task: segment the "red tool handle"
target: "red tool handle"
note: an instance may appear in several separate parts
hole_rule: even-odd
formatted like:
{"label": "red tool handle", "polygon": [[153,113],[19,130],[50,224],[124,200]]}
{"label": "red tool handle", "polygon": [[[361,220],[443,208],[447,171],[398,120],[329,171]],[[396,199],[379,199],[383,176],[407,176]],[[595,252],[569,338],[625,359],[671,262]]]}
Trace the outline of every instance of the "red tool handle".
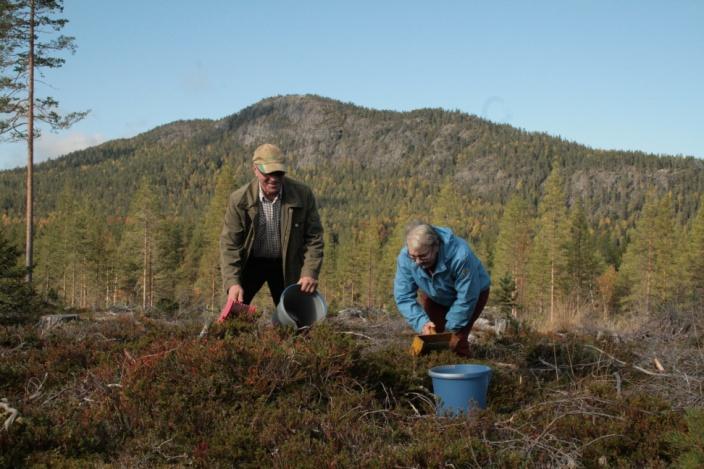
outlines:
{"label": "red tool handle", "polygon": [[234,299],[228,298],[227,302],[223,308],[216,322],[220,323],[224,322],[227,317],[233,312],[238,313],[243,313],[253,317],[256,312],[256,307],[253,305],[248,305],[240,302],[236,302]]}

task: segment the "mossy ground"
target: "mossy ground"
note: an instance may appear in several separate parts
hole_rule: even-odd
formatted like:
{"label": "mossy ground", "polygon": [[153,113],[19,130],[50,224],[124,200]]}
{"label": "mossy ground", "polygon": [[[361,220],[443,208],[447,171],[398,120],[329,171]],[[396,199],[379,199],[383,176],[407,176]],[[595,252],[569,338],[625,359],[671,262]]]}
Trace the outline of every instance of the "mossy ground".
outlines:
{"label": "mossy ground", "polygon": [[332,319],[301,334],[237,322],[211,328],[205,338],[198,339],[198,325],[178,325],[143,318],[67,324],[45,335],[30,326],[0,328],[0,396],[20,414],[6,431],[0,430],[0,466],[93,467],[107,465],[139,467],[196,465],[202,467],[533,467],[556,466],[667,467],[693,451],[683,442],[703,440],[689,433],[685,414],[670,404],[665,393],[644,392],[640,382],[650,376],[622,364],[633,360],[637,346],[574,335],[545,335],[524,331],[474,344],[472,361],[493,367],[488,409],[458,418],[436,417],[428,368],[462,361],[445,350],[414,358],[408,352],[408,334],[389,336],[383,320],[354,326]]}

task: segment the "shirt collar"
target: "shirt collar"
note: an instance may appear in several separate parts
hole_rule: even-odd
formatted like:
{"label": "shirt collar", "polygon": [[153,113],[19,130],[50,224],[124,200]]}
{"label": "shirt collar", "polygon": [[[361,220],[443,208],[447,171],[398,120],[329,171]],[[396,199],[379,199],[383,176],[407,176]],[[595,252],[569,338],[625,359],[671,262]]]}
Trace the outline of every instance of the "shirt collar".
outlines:
{"label": "shirt collar", "polygon": [[264,202],[271,203],[275,203],[281,199],[283,192],[284,188],[282,183],[281,188],[278,194],[273,201],[268,201],[270,200],[266,198],[260,185],[258,183],[258,191],[259,199],[263,204]]}

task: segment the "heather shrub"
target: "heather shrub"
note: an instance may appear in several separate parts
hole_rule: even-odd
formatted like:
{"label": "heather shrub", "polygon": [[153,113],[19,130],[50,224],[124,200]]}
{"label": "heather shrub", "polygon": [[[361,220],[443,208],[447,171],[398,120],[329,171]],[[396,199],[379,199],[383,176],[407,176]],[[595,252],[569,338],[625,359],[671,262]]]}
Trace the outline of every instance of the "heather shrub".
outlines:
{"label": "heather shrub", "polygon": [[[663,435],[687,430],[683,417],[661,396],[641,392],[638,382],[647,376],[606,357],[603,352],[631,361],[630,348],[617,344],[589,345],[587,338],[575,336],[545,336],[523,330],[515,335],[473,345],[471,362],[488,363],[493,369],[488,409],[456,418],[436,417],[429,367],[463,361],[446,350],[415,358],[409,354],[407,336],[392,340],[351,333],[333,321],[322,323],[302,334],[237,320],[213,326],[201,340],[197,325],[180,325],[144,317],[134,320],[70,322],[43,335],[31,326],[0,327],[0,395],[21,417],[0,433],[0,467],[42,466],[89,467],[104,465],[133,466],[194,465],[200,467],[435,467],[451,465],[456,467],[573,466],[666,466],[696,450],[692,429],[674,440]],[[623,379],[616,387],[614,373]]]}
{"label": "heather shrub", "polygon": [[699,468],[704,466],[704,410],[700,408],[695,409],[693,408],[687,410],[684,420],[686,428],[681,430],[672,432],[667,435],[668,441],[674,445],[680,452],[676,462],[678,467],[683,468]]}

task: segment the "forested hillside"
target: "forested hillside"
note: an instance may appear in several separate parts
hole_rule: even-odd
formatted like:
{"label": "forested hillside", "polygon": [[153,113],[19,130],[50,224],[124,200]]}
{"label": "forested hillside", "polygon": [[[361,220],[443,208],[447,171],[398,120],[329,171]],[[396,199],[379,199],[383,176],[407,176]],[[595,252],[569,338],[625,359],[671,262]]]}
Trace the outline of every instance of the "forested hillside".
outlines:
{"label": "forested hillside", "polygon": [[[286,96],[266,99],[224,119],[174,122],[130,139],[116,140],[38,165],[35,174],[37,226],[36,287],[41,293],[77,307],[96,308],[125,305],[174,314],[194,314],[217,308],[221,300],[217,259],[217,240],[227,194],[251,177],[250,160],[253,149],[264,141],[278,144],[291,160],[291,175],[312,185],[317,196],[326,231],[326,253],[321,289],[332,304],[391,307],[390,288],[403,225],[414,215],[448,226],[469,239],[492,273],[494,288],[493,301],[516,316],[553,323],[578,321],[584,316],[610,317],[631,311],[653,311],[676,302],[692,306],[698,297],[690,293],[704,288],[704,214],[699,209],[704,186],[704,163],[695,159],[628,152],[599,151],[541,133],[531,133],[458,112],[430,109],[401,113],[368,109],[315,96]],[[3,231],[18,245],[22,245],[23,170],[0,172],[0,204]]]}

